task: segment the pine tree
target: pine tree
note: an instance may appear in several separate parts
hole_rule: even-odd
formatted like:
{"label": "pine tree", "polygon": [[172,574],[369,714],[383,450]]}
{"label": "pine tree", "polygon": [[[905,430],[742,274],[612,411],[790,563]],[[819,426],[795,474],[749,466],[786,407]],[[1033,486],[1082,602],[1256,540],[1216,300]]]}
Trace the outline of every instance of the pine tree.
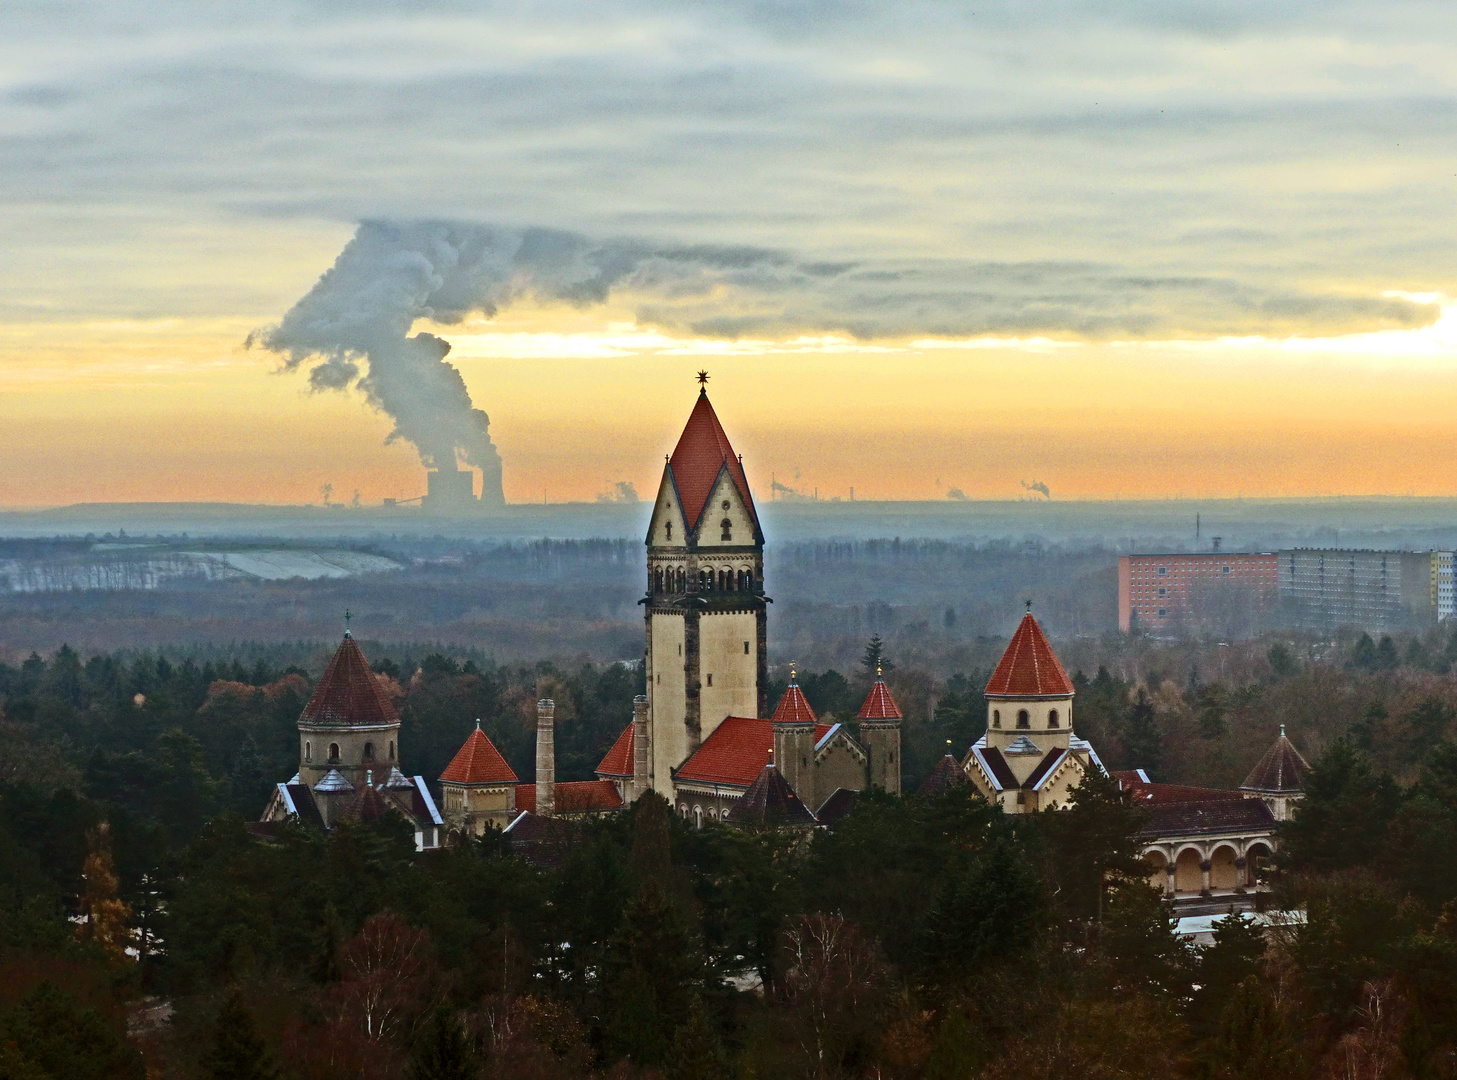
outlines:
{"label": "pine tree", "polygon": [[264,1043],[257,1033],[251,1016],[246,1008],[238,991],[234,988],[225,999],[215,1022],[213,1046],[203,1060],[205,1075],[213,1080],[273,1080],[278,1074],[272,1065]]}
{"label": "pine tree", "polygon": [[434,1010],[412,1056],[410,1080],[471,1080],[479,1074],[469,1041],[458,1020],[447,1006],[441,1005]]}
{"label": "pine tree", "polygon": [[690,1004],[687,1020],[680,1027],[674,1036],[674,1045],[667,1062],[667,1074],[674,1080],[718,1080],[726,1073],[726,1061],[722,1045],[709,1022],[699,997],[695,995]]}
{"label": "pine tree", "polygon": [[884,641],[877,632],[867,644],[860,664],[870,678],[874,678],[880,673],[893,670],[895,665],[884,656]]}

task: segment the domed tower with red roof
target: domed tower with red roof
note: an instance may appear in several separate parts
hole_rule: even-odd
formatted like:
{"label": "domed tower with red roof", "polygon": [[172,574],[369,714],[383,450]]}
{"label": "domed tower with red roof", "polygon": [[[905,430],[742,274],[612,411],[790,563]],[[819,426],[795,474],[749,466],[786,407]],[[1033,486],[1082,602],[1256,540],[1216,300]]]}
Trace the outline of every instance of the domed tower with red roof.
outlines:
{"label": "domed tower with red roof", "polygon": [[676,446],[665,466],[647,535],[646,651],[650,786],[672,800],[673,770],[686,761],[727,716],[759,717],[767,712],[766,598],[763,587],[763,535],[741,458],[734,451],[706,393],[707,374],[700,372],[700,393]]}
{"label": "domed tower with red roof", "polygon": [[877,670],[876,678],[857,716],[860,740],[868,755],[868,779],[870,786],[877,787],[891,794],[899,794],[901,790],[900,731],[902,714],[883,678],[883,673]]}
{"label": "domed tower with red roof", "polygon": [[1103,768],[1090,744],[1075,735],[1072,725],[1074,686],[1031,611],[1027,610],[984,691],[987,702],[987,732],[971,749],[964,764],[968,778],[989,799],[1000,804],[1008,812],[1031,812],[1039,809],[1066,807],[1068,795],[1088,768]]}

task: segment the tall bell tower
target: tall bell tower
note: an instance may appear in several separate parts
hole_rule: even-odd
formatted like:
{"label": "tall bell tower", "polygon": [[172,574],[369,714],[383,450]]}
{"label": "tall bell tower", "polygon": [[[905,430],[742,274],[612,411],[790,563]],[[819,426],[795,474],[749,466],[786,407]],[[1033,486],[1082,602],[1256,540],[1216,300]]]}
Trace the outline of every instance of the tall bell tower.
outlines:
{"label": "tall bell tower", "polygon": [[700,391],[678,443],[666,462],[647,536],[647,592],[645,604],[649,753],[651,787],[672,801],[672,770],[682,764],[727,716],[762,717],[767,711],[766,597],[763,586],[763,536],[740,456],[736,456],[705,391],[708,373],[699,372]]}

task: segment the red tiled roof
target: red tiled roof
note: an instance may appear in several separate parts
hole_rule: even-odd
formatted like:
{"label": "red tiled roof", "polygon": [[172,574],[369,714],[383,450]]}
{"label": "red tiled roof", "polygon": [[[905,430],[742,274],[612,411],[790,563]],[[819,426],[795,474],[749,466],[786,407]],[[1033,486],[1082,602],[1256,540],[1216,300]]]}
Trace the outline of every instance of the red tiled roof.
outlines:
{"label": "red tiled roof", "polygon": [[1305,777],[1310,772],[1310,766],[1285,736],[1283,728],[1275,743],[1245,779],[1242,788],[1255,791],[1266,792],[1302,791]]}
{"label": "red tiled roof", "polygon": [[931,797],[939,796],[950,788],[967,782],[964,768],[954,756],[948,753],[939,760],[920,787],[918,794]]}
{"label": "red tiled roof", "polygon": [[595,770],[598,776],[630,777],[634,775],[634,723],[630,722],[608,751]]}
{"label": "red tiled roof", "polygon": [[1003,697],[1071,697],[1074,692],[1072,683],[1030,611],[1025,615],[985,689],[985,695]]}
{"label": "red tiled roof", "polygon": [[893,719],[900,719],[902,714],[883,680],[877,677],[857,716],[858,720]]}
{"label": "red tiled roof", "polygon": [[302,713],[301,719],[318,723],[357,724],[386,724],[398,722],[398,713],[352,637],[346,635],[320,680]]}
{"label": "red tiled roof", "polygon": [[[729,716],[721,723],[676,773],[677,779],[705,783],[714,783],[747,788],[772,759],[773,724],[770,720]],[[829,725],[815,724],[814,737],[817,743],[830,729]]]}
{"label": "red tiled roof", "polygon": [[[554,812],[559,815],[563,814],[618,810],[622,808],[623,802],[615,784],[608,779],[576,782],[559,782],[555,784],[554,803]],[[515,790],[515,803],[517,811],[528,811],[534,814],[536,810],[536,784],[518,784]]]}
{"label": "red tiled roof", "polygon": [[773,723],[818,723],[818,718],[796,682],[791,681],[771,718]]}
{"label": "red tiled roof", "polygon": [[1172,836],[1194,836],[1236,831],[1272,829],[1275,823],[1273,815],[1262,799],[1252,797],[1235,800],[1219,800],[1157,804],[1150,809],[1148,819],[1135,834],[1141,838]]}
{"label": "red tiled roof", "polygon": [[1191,802],[1222,801],[1245,798],[1239,791],[1147,782],[1123,779],[1126,774],[1115,774],[1121,790],[1129,793],[1130,800],[1136,804],[1145,805]]}
{"label": "red tiled roof", "polygon": [[750,513],[757,523],[757,515],[742,467],[705,393],[701,391],[670,460],[670,467],[676,482],[682,510],[690,528],[696,529],[722,468],[726,466]]}
{"label": "red tiled roof", "polygon": [[475,728],[439,778],[441,782],[468,784],[505,784],[518,782],[517,776],[481,729]]}

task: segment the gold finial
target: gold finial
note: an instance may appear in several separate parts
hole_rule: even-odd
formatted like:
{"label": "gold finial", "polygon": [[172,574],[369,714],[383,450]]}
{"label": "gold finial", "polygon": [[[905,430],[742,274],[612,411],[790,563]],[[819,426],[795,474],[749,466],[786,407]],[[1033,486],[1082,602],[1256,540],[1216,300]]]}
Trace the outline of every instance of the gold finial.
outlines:
{"label": "gold finial", "polygon": [[797,685],[797,674],[796,665],[793,661],[791,664],[791,670],[790,685]]}
{"label": "gold finial", "polygon": [[882,662],[878,660],[877,663],[877,679],[879,680],[883,679],[883,667]]}

